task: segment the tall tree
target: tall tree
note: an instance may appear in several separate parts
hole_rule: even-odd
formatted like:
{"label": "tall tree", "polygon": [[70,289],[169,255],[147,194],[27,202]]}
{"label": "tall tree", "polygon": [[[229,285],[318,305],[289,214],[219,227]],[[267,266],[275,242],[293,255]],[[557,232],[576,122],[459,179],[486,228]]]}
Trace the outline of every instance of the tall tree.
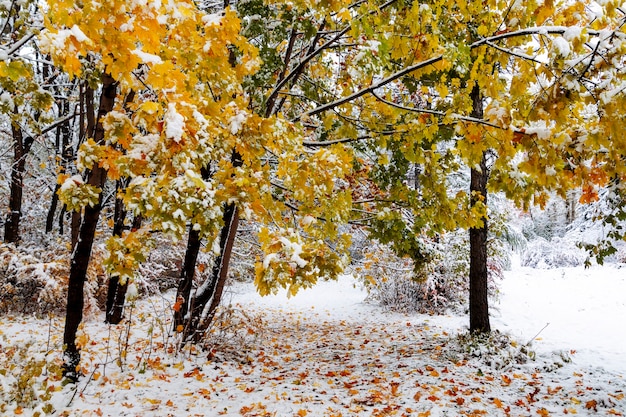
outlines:
{"label": "tall tree", "polygon": [[[610,152],[600,153],[596,131],[615,137],[611,121],[621,118],[613,103],[623,101],[623,75],[613,68],[603,75],[601,62],[623,63],[621,33],[624,17],[616,3],[608,2],[602,13],[591,13],[582,2],[519,3],[506,1],[458,2],[433,1],[422,3],[395,2],[392,6],[370,14],[370,4],[360,4],[358,19],[352,19],[350,46],[336,54],[337,68],[343,69],[331,80],[342,89],[325,89],[325,100],[309,101],[309,110],[296,117],[308,124],[321,126],[318,137],[339,136],[338,141],[353,141],[359,137],[332,129],[339,120],[358,120],[362,140],[354,143],[371,178],[377,185],[377,193],[364,200],[364,208],[373,214],[373,235],[391,244],[400,255],[412,256],[419,264],[429,260],[422,243],[422,236],[462,227],[470,230],[472,249],[470,330],[488,331],[485,247],[488,216],[486,205],[487,190],[502,191],[524,208],[533,203],[544,204],[551,189],[563,197],[570,188],[583,185],[583,201],[594,197],[594,190],[608,167],[603,155],[622,152],[620,141],[601,143]],[[448,190],[448,178],[459,169],[471,170],[470,190],[451,194]],[[591,131],[592,143],[582,138]],[[612,89],[600,82],[605,76]],[[595,117],[592,109],[603,109]],[[406,181],[410,172],[416,180]]]}
{"label": "tall tree", "polygon": [[52,95],[39,86],[43,79],[31,62],[31,56],[22,52],[27,48],[32,48],[35,35],[34,23],[40,18],[34,2],[10,2],[0,7],[0,109],[8,118],[12,138],[13,162],[11,166],[9,203],[8,212],[4,225],[4,242],[17,243],[20,238],[20,224],[22,216],[24,178],[27,159],[36,136],[44,134],[52,128],[46,125],[50,121],[41,115],[52,106]]}
{"label": "tall tree", "polygon": [[[109,179],[130,178],[129,184],[120,194],[127,210],[143,217],[151,231],[160,231],[176,239],[182,238],[188,225],[218,251],[225,207],[232,207],[245,218],[274,219],[280,227],[261,230],[260,235],[267,255],[259,267],[260,276],[273,275],[293,289],[313,284],[319,274],[336,275],[340,270],[340,258],[320,239],[321,229],[314,221],[324,211],[308,201],[324,201],[323,209],[337,217],[346,216],[345,203],[332,205],[346,196],[333,197],[334,181],[348,171],[350,156],[342,151],[309,153],[302,145],[302,131],[279,115],[266,117],[251,111],[242,84],[259,66],[257,51],[240,33],[239,19],[231,9],[211,15],[199,11],[193,2],[184,0],[149,7],[121,2],[64,2],[49,12],[46,31],[41,40],[42,47],[71,76],[84,76],[93,85],[101,80],[93,75],[103,74],[115,84],[120,97],[134,90],[139,98],[126,106],[118,99],[111,109],[100,102],[98,125],[103,127],[103,141],[90,136],[79,150],[78,169],[105,172]],[[107,242],[108,253],[107,270],[123,284],[132,285],[137,266],[143,259],[149,239],[146,228],[111,237]],[[80,177],[65,177],[59,194],[68,207],[92,212],[100,200],[101,188],[82,181]],[[288,203],[273,195],[274,182],[296,181],[303,183],[301,188],[294,187],[295,200],[304,202],[299,208],[304,220],[300,224],[283,217]],[[81,348],[70,342],[76,322],[72,322],[66,333],[66,374],[71,377]],[[308,240],[294,226],[315,232]],[[88,259],[82,256],[71,265],[83,268]],[[84,240],[81,235],[75,254],[87,252],[78,250]],[[299,170],[307,176],[302,179],[294,175]],[[77,268],[75,283],[83,280]],[[234,151],[240,156],[241,164],[232,156]],[[202,175],[211,166],[211,176]]]}

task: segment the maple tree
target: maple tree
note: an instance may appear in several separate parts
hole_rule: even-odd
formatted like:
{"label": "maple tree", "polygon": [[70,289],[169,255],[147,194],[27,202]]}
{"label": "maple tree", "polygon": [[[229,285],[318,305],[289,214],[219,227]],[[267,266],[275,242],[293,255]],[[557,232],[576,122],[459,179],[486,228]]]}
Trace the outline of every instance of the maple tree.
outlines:
{"label": "maple tree", "polygon": [[[582,186],[582,203],[596,199],[596,188],[621,175],[610,162],[624,152],[613,123],[623,117],[614,104],[623,100],[623,74],[617,69],[623,64],[623,34],[624,12],[609,1],[599,13],[598,6],[552,2],[520,4],[503,1],[450,3],[438,1],[419,4],[396,2],[378,13],[367,13],[368,5],[362,4],[358,19],[352,21],[348,51],[336,55],[342,70],[332,80],[337,87],[323,103],[313,103],[298,119],[306,122],[330,120],[319,136],[337,136],[348,142],[366,138],[353,146],[363,151],[360,163],[367,166],[378,189],[365,198],[364,207],[376,217],[371,223],[375,237],[390,244],[400,255],[411,256],[420,264],[429,261],[423,242],[425,234],[435,235],[461,226],[470,230],[470,330],[489,332],[487,289],[486,245],[488,229],[487,192],[500,191],[526,209],[531,204],[544,205],[551,190],[564,197],[569,189]],[[449,177],[466,168],[471,172],[470,190],[449,193]],[[346,132],[344,123],[334,121],[358,119],[357,132]]]}
{"label": "maple tree", "polygon": [[[81,353],[74,340],[82,312],[81,291],[102,202],[102,189],[106,180],[130,179],[126,188],[117,190],[127,210],[146,219],[149,226],[111,237],[107,244],[110,255],[106,265],[110,274],[123,285],[131,286],[138,266],[143,260],[151,231],[158,230],[176,239],[183,238],[188,223],[199,238],[209,238],[211,248],[218,248],[225,207],[232,207],[244,217],[271,224],[273,228],[260,230],[261,242],[267,255],[257,269],[261,291],[270,291],[277,286],[291,286],[291,291],[313,284],[319,275],[334,276],[341,270],[341,258],[333,253],[322,239],[337,239],[337,233],[316,219],[332,208],[335,217],[346,211],[345,205],[333,204],[334,181],[347,171],[349,156],[326,151],[309,154],[304,148],[299,130],[279,115],[263,116],[250,111],[241,85],[245,76],[249,75],[259,66],[256,49],[239,34],[239,19],[229,8],[217,14],[204,14],[191,3],[185,1],[158,6],[88,3],[80,5],[67,1],[47,14],[47,30],[40,41],[42,48],[72,77],[83,77],[92,85],[100,85],[100,103],[92,130],[78,152],[77,167],[88,177],[62,175],[59,194],[69,209],[82,210],[83,219],[71,267],[65,339],[65,374],[72,378]],[[297,182],[296,199],[307,203],[299,207],[301,222],[285,216],[287,203],[274,197],[271,183],[277,179]],[[309,176],[295,178],[292,173],[299,171]],[[340,238],[337,244],[346,246],[345,238]],[[234,152],[240,156],[241,162],[231,157]],[[326,202],[322,207],[316,205],[317,200]],[[269,164],[267,154],[274,156]]]}

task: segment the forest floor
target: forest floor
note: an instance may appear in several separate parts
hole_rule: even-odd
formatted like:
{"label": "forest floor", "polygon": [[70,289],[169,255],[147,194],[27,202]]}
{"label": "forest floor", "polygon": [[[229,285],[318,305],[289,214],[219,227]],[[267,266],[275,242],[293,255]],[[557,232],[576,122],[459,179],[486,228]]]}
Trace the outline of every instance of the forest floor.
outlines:
{"label": "forest floor", "polygon": [[605,268],[544,270],[517,268],[504,277],[501,296],[492,312],[493,336],[480,342],[467,336],[466,317],[393,314],[364,301],[366,293],[350,276],[335,282],[324,282],[289,299],[283,293],[261,299],[250,284],[237,284],[229,289],[224,317],[227,326],[215,331],[206,351],[189,348],[177,353],[175,337],[171,335],[171,294],[143,299],[126,312],[128,320],[117,326],[106,326],[98,313],[86,320],[80,339],[83,355],[81,369],[85,376],[76,384],[62,385],[58,379],[63,325],[62,318],[0,317],[0,410],[6,415],[33,415],[44,412],[60,416],[483,416],[626,415],[626,366],[623,321],[626,316],[626,270],[611,266]]}

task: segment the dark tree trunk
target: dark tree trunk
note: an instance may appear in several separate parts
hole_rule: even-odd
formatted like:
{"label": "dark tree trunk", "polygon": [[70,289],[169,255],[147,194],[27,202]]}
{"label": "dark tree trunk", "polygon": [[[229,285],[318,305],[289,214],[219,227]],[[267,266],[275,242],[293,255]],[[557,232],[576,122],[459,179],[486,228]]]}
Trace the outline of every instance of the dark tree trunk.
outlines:
{"label": "dark tree trunk", "polygon": [[57,194],[60,188],[60,184],[56,184],[52,197],[50,207],[47,214],[45,232],[47,233],[51,233],[53,229],[54,225],[55,215],[57,210],[59,198],[58,200],[58,194]]}
{"label": "dark tree trunk", "polygon": [[[239,213],[235,204],[229,204],[226,209],[224,215],[224,226],[221,231],[220,238],[220,253],[214,263],[209,283],[198,290],[191,301],[191,307],[192,311],[190,316],[191,324],[188,328],[191,331],[187,336],[195,341],[201,340],[205,330],[209,327],[212,322],[217,308],[220,304],[228,273],[234,241],[238,227],[239,219]],[[211,303],[205,317],[202,316],[209,299]]]}
{"label": "dark tree trunk", "polygon": [[[118,277],[114,276],[109,278],[107,293],[105,323],[116,324],[121,322],[123,318],[124,305],[128,282],[121,284]],[[121,237],[124,229],[124,222],[127,215],[123,202],[117,195],[121,188],[122,190],[126,185],[123,180],[118,180],[116,186],[116,196],[114,214],[114,221],[113,236]]]}
{"label": "dark tree trunk", "polygon": [[[484,218],[482,227],[469,228],[470,244],[470,270],[469,274],[470,286],[469,292],[470,316],[470,332],[477,332],[486,333],[490,332],[488,296],[487,242],[488,234],[488,227],[487,218]],[[486,153],[483,153],[479,167],[471,169],[470,189],[471,195],[471,207],[480,202],[487,205],[487,184],[489,177],[489,172],[486,159]],[[483,113],[482,95],[476,85],[472,91],[473,109],[472,116],[478,119],[482,119]]]}
{"label": "dark tree trunk", "polygon": [[181,271],[181,276],[177,290],[176,301],[176,305],[174,313],[174,329],[177,331],[183,331],[188,332],[185,328],[189,325],[186,321],[186,317],[190,307],[190,299],[197,259],[201,244],[201,240],[199,232],[193,229],[190,225],[189,230],[188,241],[184,259]]}
{"label": "dark tree trunk", "polygon": [[[100,194],[99,202],[92,207],[88,205],[84,209],[84,213],[79,232],[79,238],[74,249],[71,262],[68,286],[68,292],[66,318],[63,341],[64,347],[64,355],[63,374],[71,380],[76,381],[79,375],[76,368],[80,361],[80,352],[76,344],[76,333],[82,320],[84,303],[83,290],[97,225],[101,209],[102,194]],[[102,143],[104,139],[104,129],[101,121],[104,115],[112,110],[116,96],[117,84],[109,75],[103,74],[102,79],[103,83],[97,120],[93,133],[93,138],[96,143]],[[95,164],[88,177],[88,184],[101,188],[105,185],[106,171]]]}
{"label": "dark tree trunk", "polygon": [[[470,332],[489,332],[490,328],[488,298],[488,279],[487,256],[488,224],[487,219],[483,218],[483,227],[477,228],[472,228],[469,230],[470,242]],[[485,205],[487,196],[486,187],[489,177],[484,154],[480,166],[481,170],[475,169],[471,169],[471,178],[472,206],[478,201],[482,201]]]}
{"label": "dark tree trunk", "polygon": [[[6,219],[4,227],[4,241],[7,243],[17,243],[20,238],[20,224],[22,213],[23,189],[23,178],[26,164],[26,157],[35,139],[29,136],[25,138],[21,129],[16,123],[11,123],[13,142],[14,157],[11,169],[10,191],[9,202],[9,212]],[[18,108],[14,108],[14,114],[18,112]]]}
{"label": "dark tree trunk", "polygon": [[[73,156],[73,151],[71,145],[70,146],[72,133],[69,120],[57,128],[57,148],[61,158],[60,173],[66,173],[68,165]],[[46,233],[50,233],[53,230],[55,214],[57,209],[59,199],[57,194],[60,188],[60,184],[56,184],[46,222]],[[64,99],[58,106],[62,109],[59,116],[63,117],[69,114],[70,108],[68,100]],[[61,214],[61,222],[62,218],[63,214]]]}
{"label": "dark tree trunk", "polygon": [[[220,233],[219,255],[215,259],[211,276],[196,292],[192,298],[191,294],[196,263],[201,241],[199,234],[190,227],[188,244],[177,294],[174,321],[175,330],[183,332],[183,343],[191,339],[195,341],[200,339],[204,330],[209,326],[215,311],[220,302],[227,275],[232,252],[232,247],[238,226],[239,216],[238,210],[235,204],[229,204],[225,209],[223,217],[224,225]],[[238,167],[242,165],[241,155],[234,151],[231,159],[233,166]],[[202,314],[209,301],[212,301],[207,317],[203,320]],[[209,177],[210,172],[206,168],[202,174],[205,179]]]}

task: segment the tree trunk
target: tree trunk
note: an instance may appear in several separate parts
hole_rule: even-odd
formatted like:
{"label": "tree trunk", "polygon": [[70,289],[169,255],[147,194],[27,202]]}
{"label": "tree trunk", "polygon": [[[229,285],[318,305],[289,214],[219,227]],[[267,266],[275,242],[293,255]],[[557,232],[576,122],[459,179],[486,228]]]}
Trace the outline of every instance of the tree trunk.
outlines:
{"label": "tree trunk", "polygon": [[[470,332],[477,332],[486,333],[490,332],[488,296],[487,242],[488,234],[488,222],[485,216],[482,227],[475,227],[469,229],[470,245],[470,270],[469,274],[470,286],[469,292],[470,318]],[[471,172],[470,185],[471,199],[470,204],[473,208],[479,201],[487,205],[487,184],[489,177],[489,172],[486,159],[486,153],[483,153],[479,167],[472,167]],[[473,110],[471,116],[481,120],[483,116],[482,96],[477,85],[472,90]]]}
{"label": "tree trunk", "polygon": [[[123,318],[123,312],[128,282],[121,284],[118,276],[109,277],[107,295],[105,319],[105,323],[116,324],[120,323]],[[114,212],[114,221],[113,236],[121,237],[123,233],[125,219],[127,215],[123,202],[117,195],[120,189],[126,186],[122,180],[118,180],[116,186],[116,196]]]}
{"label": "tree trunk", "polygon": [[[79,374],[76,368],[80,361],[80,351],[76,344],[76,333],[82,320],[84,303],[83,290],[97,225],[101,209],[102,195],[101,193],[98,203],[92,207],[88,205],[84,209],[84,213],[79,232],[79,237],[73,252],[70,268],[65,328],[63,340],[64,348],[64,354],[63,375],[73,381],[77,381]],[[102,143],[104,139],[104,129],[102,123],[102,117],[112,110],[116,96],[117,84],[107,73],[102,76],[103,83],[97,120],[93,133],[93,138],[96,143]],[[88,175],[88,184],[101,188],[105,185],[106,171],[96,164]]]}
{"label": "tree trunk", "polygon": [[[238,209],[235,204],[229,204],[226,209],[224,215],[224,224],[220,236],[220,254],[215,260],[212,271],[211,277],[209,283],[198,290],[192,299],[191,304],[192,311],[190,316],[191,324],[188,329],[194,332],[187,335],[196,342],[202,339],[204,332],[211,324],[215,314],[216,310],[220,303],[228,274],[229,266],[232,255],[232,250],[239,222],[239,214]],[[209,300],[212,301],[204,318],[203,313]]]}
{"label": "tree trunk", "polygon": [[193,229],[193,224],[189,228],[188,242],[183,263],[181,270],[181,274],[176,297],[176,305],[174,313],[174,327],[175,331],[183,331],[188,332],[185,328],[189,326],[186,317],[190,307],[190,299],[197,259],[201,244],[200,232]]}
{"label": "tree trunk", "polygon": [[[20,238],[20,224],[22,213],[23,189],[23,178],[25,170],[26,161],[26,157],[35,139],[29,136],[24,138],[22,130],[17,123],[12,122],[11,125],[13,140],[14,159],[11,168],[11,174],[9,204],[9,212],[6,219],[4,231],[4,241],[7,243],[17,243]],[[13,113],[17,114],[18,110],[16,106]]]}
{"label": "tree trunk", "polygon": [[[66,173],[70,161],[73,157],[73,151],[71,145],[71,136],[72,134],[69,120],[57,128],[57,151],[61,157],[60,173]],[[58,204],[58,194],[61,184],[56,184],[46,222],[46,233],[52,232],[54,224],[54,218]],[[64,99],[59,105],[62,110],[59,115],[61,117],[65,116],[69,114],[70,108],[68,100]]]}
{"label": "tree trunk", "polygon": [[[238,226],[239,216],[238,210],[235,204],[229,204],[225,209],[223,217],[224,225],[220,233],[220,240],[219,253],[214,262],[211,276],[196,292],[192,298],[191,294],[194,274],[201,241],[199,234],[190,227],[188,244],[176,298],[176,305],[174,317],[174,326],[176,331],[183,331],[183,343],[191,339],[198,341],[201,337],[204,329],[208,328],[221,298],[227,275],[232,252],[232,247]],[[234,151],[231,160],[233,166],[238,167],[242,165],[241,155]],[[203,319],[202,314],[207,304],[211,299],[212,301],[207,317]],[[206,168],[202,173],[204,179],[211,175]]]}

